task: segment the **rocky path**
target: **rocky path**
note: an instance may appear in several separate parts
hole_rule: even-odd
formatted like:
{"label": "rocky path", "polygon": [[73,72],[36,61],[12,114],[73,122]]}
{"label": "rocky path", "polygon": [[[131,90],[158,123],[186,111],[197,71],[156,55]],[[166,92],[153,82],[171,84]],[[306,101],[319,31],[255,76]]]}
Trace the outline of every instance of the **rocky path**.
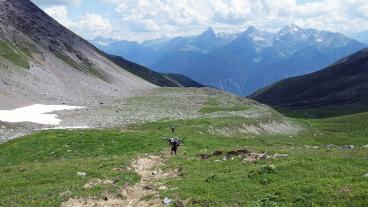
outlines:
{"label": "rocky path", "polygon": [[174,176],[175,172],[164,172],[158,167],[162,165],[166,158],[163,156],[159,156],[149,155],[138,158],[132,162],[131,167],[135,172],[141,176],[140,182],[132,186],[122,187],[119,191],[119,196],[106,195],[104,199],[88,198],[71,199],[61,204],[61,207],[122,207],[120,206],[129,207],[154,207],[163,206],[162,201],[159,196],[158,191],[166,189],[166,187],[160,182],[162,179]]}

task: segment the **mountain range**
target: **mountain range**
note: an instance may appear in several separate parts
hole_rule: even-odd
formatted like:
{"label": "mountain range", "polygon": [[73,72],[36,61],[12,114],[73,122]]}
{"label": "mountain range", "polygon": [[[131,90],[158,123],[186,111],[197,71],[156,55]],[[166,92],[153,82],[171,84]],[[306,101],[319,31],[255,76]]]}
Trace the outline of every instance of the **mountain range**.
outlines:
{"label": "mountain range", "polygon": [[170,39],[159,39],[146,41],[141,43],[129,41],[104,38],[97,38],[91,41],[96,47],[110,54],[122,56],[127,59],[151,68],[156,71],[167,73],[179,73],[187,76],[205,85],[209,85],[241,95],[248,95],[257,90],[282,79],[314,72],[331,64],[343,57],[351,54],[365,47],[365,44],[338,33],[301,28],[296,25],[289,25],[274,33],[260,30],[250,27],[243,32],[231,34],[227,33],[215,33],[211,28],[199,35],[187,37],[178,37]]}
{"label": "mountain range", "polygon": [[364,31],[352,34],[351,37],[355,39],[364,43],[368,44],[368,30],[366,30]]}
{"label": "mountain range", "polygon": [[306,75],[292,78],[281,81],[258,91],[251,96],[253,98],[258,101],[272,105],[286,107],[318,107],[323,106],[360,105],[366,106],[368,102],[368,49],[364,49],[356,53],[340,60],[334,64],[320,71]]}
{"label": "mountain range", "polygon": [[104,102],[114,99],[119,99],[140,93],[146,90],[160,86],[182,86],[188,84],[197,84],[181,77],[176,81],[176,76],[169,77],[169,75],[157,73],[141,66],[122,59],[118,61],[114,58],[104,53],[54,20],[29,0],[0,0],[0,99],[3,107],[12,107],[32,103],[55,103],[86,104]]}

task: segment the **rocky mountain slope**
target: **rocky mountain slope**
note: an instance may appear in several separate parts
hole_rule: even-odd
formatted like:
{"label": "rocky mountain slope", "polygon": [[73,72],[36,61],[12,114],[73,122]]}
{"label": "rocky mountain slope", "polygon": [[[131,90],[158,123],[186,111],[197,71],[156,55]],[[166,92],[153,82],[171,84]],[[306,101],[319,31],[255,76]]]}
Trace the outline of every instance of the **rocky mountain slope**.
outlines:
{"label": "rocky mountain slope", "polygon": [[[106,55],[89,43],[61,25],[28,0],[0,0],[0,102],[3,109],[34,103],[63,103],[75,105],[86,105],[115,100],[139,94],[149,89],[156,88],[158,84],[150,77],[139,77],[139,73],[134,73],[137,67],[121,68],[127,65],[119,66]],[[179,86],[163,76],[161,78],[167,80],[159,86]]]}
{"label": "rocky mountain slope", "polygon": [[261,102],[273,105],[288,107],[302,107],[325,106],[348,105],[356,105],[368,103],[368,49],[364,49],[343,59],[323,70],[310,74],[298,77],[287,79],[265,88],[255,93],[251,97]]}
{"label": "rocky mountain slope", "polygon": [[311,29],[304,29],[294,25],[289,25],[274,34],[251,27],[241,33],[235,34],[217,34],[210,28],[198,36],[174,38],[170,40],[165,39],[148,41],[141,43],[99,38],[91,42],[104,51],[121,56],[149,67],[159,72],[170,73],[180,73],[206,85],[210,85],[241,95],[247,95],[276,81],[293,76],[306,74],[327,66],[332,63],[365,47],[366,45],[341,34]]}

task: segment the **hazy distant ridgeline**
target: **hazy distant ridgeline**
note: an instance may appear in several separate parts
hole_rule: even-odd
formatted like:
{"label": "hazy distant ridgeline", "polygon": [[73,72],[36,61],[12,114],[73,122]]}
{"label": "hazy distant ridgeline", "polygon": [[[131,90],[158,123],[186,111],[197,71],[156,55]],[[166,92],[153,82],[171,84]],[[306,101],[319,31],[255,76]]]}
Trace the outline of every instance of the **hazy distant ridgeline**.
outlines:
{"label": "hazy distant ridgeline", "polygon": [[97,47],[108,53],[121,56],[137,63],[150,67],[159,72],[183,74],[205,85],[211,85],[241,95],[247,95],[278,80],[294,76],[301,75],[316,71],[329,65],[341,58],[351,54],[365,47],[365,44],[338,33],[301,28],[295,25],[290,25],[275,33],[258,30],[250,26],[246,31],[236,34],[215,33],[211,28],[198,36],[186,37],[178,37],[171,39],[162,39],[146,41],[141,43],[126,41],[117,41],[112,39],[100,38],[90,41]]}

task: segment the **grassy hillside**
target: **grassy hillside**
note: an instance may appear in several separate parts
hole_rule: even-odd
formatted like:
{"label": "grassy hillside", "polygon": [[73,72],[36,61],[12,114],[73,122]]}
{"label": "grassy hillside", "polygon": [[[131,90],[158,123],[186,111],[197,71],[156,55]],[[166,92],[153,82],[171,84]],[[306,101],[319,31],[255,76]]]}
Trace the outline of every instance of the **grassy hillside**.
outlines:
{"label": "grassy hillside", "polygon": [[[175,125],[177,135],[184,138],[184,145],[180,147],[178,156],[169,158],[161,168],[165,171],[176,169],[179,175],[161,181],[169,188],[160,190],[161,199],[166,196],[173,198],[177,205],[185,204],[189,206],[366,206],[368,202],[368,178],[362,176],[368,172],[367,161],[368,149],[361,147],[367,143],[368,131],[366,127],[368,123],[368,113],[363,113],[319,119],[310,119],[300,115],[292,120],[304,129],[297,134],[269,133],[246,133],[240,129],[246,124],[256,126],[268,119],[281,120],[286,119],[275,112],[267,118],[245,118],[235,114],[252,110],[254,106],[212,97],[201,108],[204,117],[187,120],[169,121],[162,121],[131,126],[123,129],[99,130],[52,130],[41,132],[0,145],[0,202],[2,206],[56,206],[70,198],[87,197],[92,195],[102,198],[108,193],[119,198],[119,189],[138,182],[139,176],[126,166],[137,156],[148,153],[153,154],[168,153],[168,144],[160,139],[172,135],[170,128]],[[255,153],[265,152],[269,155],[280,154],[289,154],[285,157],[247,162],[238,157],[230,158],[224,161],[222,156],[215,156],[204,160],[198,159],[198,154],[211,154],[215,151],[227,152],[239,149],[246,149]],[[86,183],[95,178],[114,180],[114,184],[99,185],[89,189],[82,188]],[[234,116],[210,117],[217,113],[234,113]],[[345,150],[337,148],[344,145],[354,145],[355,149]],[[87,172],[85,177],[78,176],[77,172]]]}
{"label": "grassy hillside", "polygon": [[[187,141],[183,149],[187,154],[172,159],[168,162],[175,168],[182,168],[182,176],[169,181],[170,187],[177,187],[177,191],[166,193],[172,197],[177,197],[183,200],[189,199],[191,205],[196,206],[365,206],[368,202],[367,192],[368,180],[363,175],[368,172],[366,167],[368,150],[361,146],[368,143],[367,137],[368,133],[366,129],[368,117],[368,113],[355,115],[316,120],[308,119],[302,119],[296,120],[310,129],[295,136],[271,135],[247,136],[243,135],[233,136],[229,139],[221,136],[200,134]],[[255,163],[247,163],[238,158],[226,161],[219,161],[222,157],[214,157],[207,160],[192,159],[198,154],[204,152],[211,153],[217,150],[226,151],[243,148],[256,152],[279,153],[290,155],[286,158],[259,161]],[[355,145],[353,150],[342,150],[335,147],[327,148],[331,143],[338,146],[349,145]],[[273,170],[268,170],[271,165]]]}
{"label": "grassy hillside", "polygon": [[368,97],[367,91],[368,85],[367,79],[368,57],[368,49],[364,49],[343,59],[324,69],[317,72],[302,76],[291,78],[278,82],[255,93],[251,97],[263,103],[271,105],[293,108],[302,107],[314,107],[318,108],[322,106],[360,105],[368,101],[367,97]]}
{"label": "grassy hillside", "polygon": [[[121,185],[136,182],[139,178],[137,175],[129,171],[117,172],[112,171],[112,168],[125,167],[132,158],[139,153],[146,153],[160,150],[162,148],[157,142],[153,142],[148,135],[142,135],[127,133],[121,133],[116,130],[112,130],[100,131],[92,130],[90,131],[49,131],[35,134],[0,146],[1,162],[1,172],[0,180],[1,190],[0,194],[2,206],[56,206],[68,197],[70,191],[75,196],[92,195],[100,192],[104,190],[112,190],[117,189],[111,186],[104,188],[93,189],[86,191],[83,188],[84,183],[91,177],[109,178],[114,179]],[[76,172],[87,172],[87,177],[79,177]]]}
{"label": "grassy hillside", "polygon": [[26,53],[27,52],[24,48],[25,51],[23,51],[16,46],[9,42],[8,41],[0,40],[0,57],[2,57],[16,65],[22,68],[28,69],[29,67],[29,58]]}

